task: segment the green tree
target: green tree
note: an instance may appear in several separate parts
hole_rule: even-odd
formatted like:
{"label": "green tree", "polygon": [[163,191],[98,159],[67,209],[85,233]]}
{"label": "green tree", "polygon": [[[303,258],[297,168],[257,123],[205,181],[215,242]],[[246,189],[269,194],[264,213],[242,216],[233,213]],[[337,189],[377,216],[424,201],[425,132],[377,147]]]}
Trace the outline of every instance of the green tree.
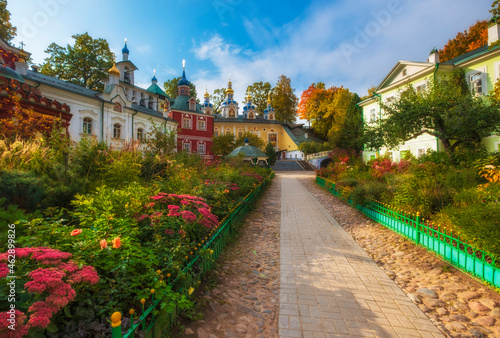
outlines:
{"label": "green tree", "polygon": [[264,111],[267,107],[267,102],[268,94],[272,89],[271,83],[267,82],[263,83],[261,80],[260,82],[256,82],[251,85],[247,86],[247,93],[251,94],[253,98],[253,103],[256,107],[258,115],[263,115]]}
{"label": "green tree", "polygon": [[307,155],[324,151],[331,150],[332,148],[329,143],[325,142],[326,143],[310,142],[303,142],[298,146],[299,150],[303,152]]}
{"label": "green tree", "polygon": [[296,90],[291,87],[291,81],[287,76],[281,75],[278,80],[274,89],[273,90],[273,106],[276,112],[276,120],[291,123],[295,122],[297,115],[297,109],[298,99],[294,92]]}
{"label": "green tree", "polygon": [[265,152],[269,157],[268,161],[270,166],[272,166],[276,163],[278,156],[277,152],[276,152],[272,143],[268,143],[265,149]]}
{"label": "green tree", "polygon": [[494,16],[500,16],[500,0],[494,0],[491,6],[490,13]]}
{"label": "green tree", "polygon": [[341,129],[336,132],[333,141],[334,146],[344,149],[353,149],[357,151],[361,151],[363,146],[363,129],[362,110],[355,105],[361,101],[360,97],[355,93],[350,96],[349,103],[347,107],[345,119]]}
{"label": "green tree", "polygon": [[264,150],[264,148],[266,144],[260,137],[250,132],[246,132],[241,135],[243,136],[238,137],[235,142],[235,148],[242,146],[245,144],[245,139],[249,139],[249,145],[261,149],[259,150]]}
{"label": "green tree", "polygon": [[175,131],[169,131],[165,130],[164,126],[153,122],[151,118],[150,121],[152,124],[151,130],[145,135],[145,139],[142,142],[146,144],[146,148],[151,154],[163,156],[164,155],[172,154],[177,147],[177,137]]}
{"label": "green tree", "polygon": [[16,35],[16,31],[17,31],[16,27],[12,26],[11,22],[10,21],[10,13],[7,9],[7,0],[0,0],[0,38],[10,43],[12,40]]}
{"label": "green tree", "polygon": [[[181,79],[183,77],[177,77],[172,79],[171,79],[164,82],[164,86],[165,92],[169,97],[169,98],[173,99],[177,98],[178,94],[178,83]],[[199,104],[200,102],[197,96],[196,86],[191,82],[189,82],[190,94],[189,96],[193,99],[194,97]]]}
{"label": "green tree", "polygon": [[72,36],[75,41],[74,47],[68,44],[65,48],[53,43],[44,51],[50,55],[45,61],[41,68],[41,73],[94,90],[102,91],[104,88],[103,80],[108,77],[108,70],[112,67],[115,56],[110,50],[108,42],[103,38],[94,39],[87,33]]}
{"label": "green tree", "polygon": [[226,133],[226,134],[218,136],[214,136],[212,140],[213,140],[211,149],[215,155],[223,156],[227,156],[231,151],[235,149],[235,139],[234,135],[230,133]]}
{"label": "green tree", "polygon": [[226,99],[226,88],[222,88],[218,89],[215,89],[212,95],[210,95],[210,101],[213,105],[213,113],[216,114],[220,114],[221,112],[221,108],[222,104]]}
{"label": "green tree", "polygon": [[437,137],[442,143],[446,152],[451,156],[459,145],[479,144],[481,139],[496,132],[500,132],[500,106],[492,99],[473,96],[467,86],[463,69],[451,73],[439,74],[433,82],[429,81],[426,90],[419,92],[410,86],[400,93],[400,98],[389,105],[383,104],[384,117],[378,125],[366,126],[366,144],[372,148],[378,149],[384,145],[393,148],[424,133]]}

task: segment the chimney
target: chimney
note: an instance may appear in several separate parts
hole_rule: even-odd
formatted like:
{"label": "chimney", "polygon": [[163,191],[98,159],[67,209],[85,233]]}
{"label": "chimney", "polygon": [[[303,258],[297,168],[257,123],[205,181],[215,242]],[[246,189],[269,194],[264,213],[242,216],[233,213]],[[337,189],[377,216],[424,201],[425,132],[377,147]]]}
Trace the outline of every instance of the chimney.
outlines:
{"label": "chimney", "polygon": [[498,25],[499,17],[495,16],[489,21],[488,32],[488,46],[490,46],[494,43],[498,41],[500,38],[500,26],[499,23]]}
{"label": "chimney", "polygon": [[439,53],[437,49],[435,48],[430,52],[429,57],[429,62],[432,63],[436,64],[439,63]]}

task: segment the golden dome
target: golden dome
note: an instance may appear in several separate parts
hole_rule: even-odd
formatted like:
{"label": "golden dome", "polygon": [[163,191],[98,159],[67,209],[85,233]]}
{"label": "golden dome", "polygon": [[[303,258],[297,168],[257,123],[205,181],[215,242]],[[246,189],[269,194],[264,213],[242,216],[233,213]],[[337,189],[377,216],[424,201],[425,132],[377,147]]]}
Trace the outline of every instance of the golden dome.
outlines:
{"label": "golden dome", "polygon": [[109,75],[121,76],[120,75],[120,71],[116,68],[116,64],[114,61],[112,68],[108,70]]}
{"label": "golden dome", "polygon": [[207,89],[204,95],[205,98],[209,98],[210,96],[208,92],[208,91]]}
{"label": "golden dome", "polygon": [[250,93],[248,93],[247,97],[247,101],[248,99],[249,101],[252,100],[252,97]]}
{"label": "golden dome", "polygon": [[226,91],[227,94],[234,94],[234,90],[232,88],[228,88]]}
{"label": "golden dome", "polygon": [[267,104],[270,105],[271,105],[272,101],[271,103],[271,97],[270,96],[271,92],[268,93],[268,97]]}

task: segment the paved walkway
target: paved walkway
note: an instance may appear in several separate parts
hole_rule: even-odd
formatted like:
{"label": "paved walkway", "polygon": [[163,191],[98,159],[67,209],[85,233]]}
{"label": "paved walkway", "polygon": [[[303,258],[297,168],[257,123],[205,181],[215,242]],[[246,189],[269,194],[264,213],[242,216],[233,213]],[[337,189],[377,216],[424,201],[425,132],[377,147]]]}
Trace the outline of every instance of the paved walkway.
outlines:
{"label": "paved walkway", "polygon": [[314,173],[280,173],[282,198],[280,268],[281,277],[280,292],[279,325],[280,337],[346,337],[353,336],[376,337],[444,337],[441,333],[425,315],[403,292],[373,261],[357,243],[350,237],[296,178],[306,176],[313,178]]}

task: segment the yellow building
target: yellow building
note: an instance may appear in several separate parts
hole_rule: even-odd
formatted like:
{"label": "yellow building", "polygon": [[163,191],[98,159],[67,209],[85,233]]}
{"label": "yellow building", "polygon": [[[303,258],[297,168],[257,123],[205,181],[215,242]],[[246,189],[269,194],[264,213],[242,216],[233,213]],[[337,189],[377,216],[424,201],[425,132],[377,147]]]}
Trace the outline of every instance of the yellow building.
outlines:
{"label": "yellow building", "polygon": [[[432,82],[437,73],[450,72],[456,69],[463,69],[469,86],[474,95],[480,97],[486,97],[493,91],[494,85],[500,78],[500,47],[495,44],[500,38],[500,18],[495,17],[490,20],[488,31],[488,45],[484,46],[445,62],[440,62],[438,51],[434,49],[431,53],[427,62],[419,62],[399,61],[383,80],[375,90],[373,96],[358,104],[363,110],[363,122],[368,125],[379,123],[384,117],[384,111],[381,106],[397,99],[401,91],[410,85],[418,91],[426,88],[428,82]],[[409,152],[418,158],[430,150],[442,151],[444,147],[438,139],[430,134],[425,133],[392,149],[384,147],[378,150],[364,148],[363,159],[367,161],[385,155],[397,162]],[[482,143],[488,151],[500,151],[500,135],[493,135],[482,139]]]}
{"label": "yellow building", "polygon": [[[301,143],[306,142],[325,142],[311,134],[309,130],[303,128],[303,124],[290,124],[275,120],[275,112],[272,106],[270,95],[268,95],[267,108],[263,111],[263,116],[259,116],[252,101],[252,97],[248,94],[247,100],[243,107],[243,114],[238,114],[238,104],[234,99],[234,92],[231,81],[229,79],[226,99],[223,103],[221,109],[221,114],[215,115],[214,128],[214,136],[218,136],[230,133],[237,138],[247,132],[249,132],[261,138],[264,142],[273,144],[276,151],[280,152],[280,158],[297,159],[305,159],[304,155],[298,148]],[[204,94],[207,98],[208,93]]]}

